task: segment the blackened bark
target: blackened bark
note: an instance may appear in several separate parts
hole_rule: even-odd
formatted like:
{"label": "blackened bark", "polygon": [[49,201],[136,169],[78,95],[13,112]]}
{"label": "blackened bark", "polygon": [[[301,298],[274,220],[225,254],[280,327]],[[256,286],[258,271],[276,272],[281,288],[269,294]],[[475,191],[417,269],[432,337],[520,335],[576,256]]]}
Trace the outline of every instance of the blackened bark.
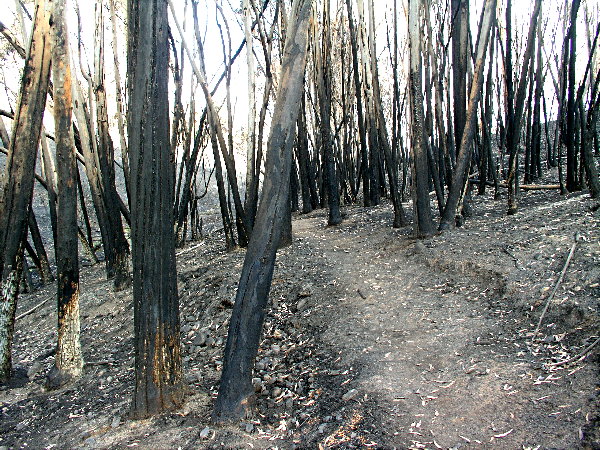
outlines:
{"label": "blackened bark", "polygon": [[361,161],[363,188],[363,200],[364,206],[371,206],[370,183],[369,163],[367,142],[362,95],[362,91],[359,68],[358,53],[357,34],[352,11],[352,0],[346,0],[346,4],[348,16],[348,20],[352,58],[353,71],[357,109],[357,119],[358,123]]}
{"label": "blackened bark", "polygon": [[101,176],[102,190],[107,216],[107,224],[109,228],[109,238],[112,242],[107,255],[108,262],[109,276],[114,276],[114,286],[117,291],[125,289],[131,285],[131,277],[129,271],[129,246],[124,233],[121,217],[118,194],[116,190],[114,162],[114,146],[109,131],[104,69],[104,37],[103,4],[99,0],[96,4],[96,17],[97,23],[95,40],[96,50],[94,61],[95,70],[94,85],[94,91],[96,98],[96,116],[98,131],[98,159]]}
{"label": "blackened bark", "polygon": [[172,209],[174,195],[173,170],[170,149],[168,83],[168,25],[167,2],[163,0],[151,0],[143,2],[128,0],[128,101],[128,129],[131,178],[133,287],[134,309],[135,383],[131,414],[134,418],[141,418],[180,406],[183,399],[179,312],[176,273],[174,223]]}
{"label": "blackened bark", "polygon": [[231,320],[225,352],[223,372],[212,420],[219,421],[238,420],[250,411],[251,397],[254,391],[251,382],[252,371],[258,348],[274,267],[276,251],[280,238],[286,207],[289,203],[289,177],[296,124],[301,98],[307,47],[307,38],[311,0],[295,0],[292,6],[285,44],[278,92],[267,149],[265,179],[254,232],[251,237],[243,266]]}
{"label": "blackened bark", "polygon": [[469,101],[465,126],[460,146],[461,150],[458,155],[455,169],[445,208],[439,226],[440,231],[448,229],[454,225],[459,206],[468,186],[468,172],[470,168],[473,138],[475,130],[477,115],[477,109],[481,94],[484,78],[485,55],[488,45],[491,28],[495,20],[496,0],[486,0],[479,30],[478,44],[474,75],[469,97]]}
{"label": "blackened bark", "polygon": [[318,73],[319,73],[318,87],[320,120],[320,129],[326,175],[325,179],[327,185],[326,189],[328,202],[328,225],[332,226],[340,224],[342,220],[340,209],[338,183],[338,179],[335,164],[332,136],[331,123],[331,94],[332,90],[331,79],[331,36],[329,12],[329,4],[330,0],[324,0],[321,36],[321,43]]}
{"label": "blackened bark", "polygon": [[576,28],[577,16],[580,4],[580,0],[573,0],[571,7],[571,16],[568,37],[569,42],[567,78],[567,90],[568,90],[566,114],[566,134],[563,138],[566,145],[566,189],[570,192],[582,189],[578,174],[578,154],[574,139],[575,131],[575,122],[578,115],[575,96],[575,77],[576,55],[577,51],[576,42]]}
{"label": "blackened bark", "polygon": [[79,291],[79,271],[77,229],[77,181],[76,177],[77,165],[72,125],[72,92],[68,37],[65,15],[65,0],[52,0],[52,23],[51,27],[52,45],[52,67],[56,155],[57,163],[57,228],[61,231],[56,235],[55,248],[57,271],[58,341],[54,365],[48,375],[46,386],[51,389],[61,387],[81,375],[83,368],[83,361],[80,342]]}
{"label": "blackened bark", "polygon": [[428,159],[426,145],[424,138],[424,119],[422,85],[422,68],[420,24],[420,0],[409,0],[409,12],[408,16],[409,28],[410,64],[409,83],[411,110],[411,142],[413,185],[413,205],[415,213],[414,231],[417,236],[427,236],[433,234],[434,229],[429,198],[429,186]]}
{"label": "blackened bark", "polygon": [[452,21],[452,50],[453,94],[454,128],[454,140],[457,155],[461,150],[460,146],[466,121],[467,105],[467,81],[469,50],[468,40],[469,32],[469,0],[451,0]]}
{"label": "blackened bark", "polygon": [[33,192],[35,165],[48,89],[51,57],[50,53],[49,16],[45,0],[38,0],[35,5],[35,14],[32,37],[22,76],[20,95],[12,131],[0,201],[0,271],[2,283],[0,301],[0,381],[6,380],[11,375],[11,347],[14,324],[14,316],[22,267],[22,243],[26,236],[28,212]]}
{"label": "blackened bark", "polygon": [[46,284],[54,281],[54,277],[50,267],[49,260],[42,239],[35,215],[31,210],[28,219],[28,224],[33,244],[35,249],[36,255],[39,261],[40,275],[43,283]]}
{"label": "blackened bark", "polygon": [[[532,57],[534,49],[537,24],[542,5],[541,0],[536,0],[530,22],[526,47],[517,90],[516,97],[512,104],[512,95],[514,91],[512,84],[512,61],[511,56],[512,52],[510,48],[511,42],[509,31],[509,27],[507,27],[507,43],[506,54],[507,58],[506,73],[507,78],[506,82],[509,95],[508,101],[507,136],[507,150],[509,153],[509,170],[507,179],[508,189],[508,215],[516,213],[517,209],[518,163],[518,146],[520,138],[522,122],[528,78],[528,72],[530,69],[530,60]],[[509,20],[510,8],[507,11],[507,21]]]}

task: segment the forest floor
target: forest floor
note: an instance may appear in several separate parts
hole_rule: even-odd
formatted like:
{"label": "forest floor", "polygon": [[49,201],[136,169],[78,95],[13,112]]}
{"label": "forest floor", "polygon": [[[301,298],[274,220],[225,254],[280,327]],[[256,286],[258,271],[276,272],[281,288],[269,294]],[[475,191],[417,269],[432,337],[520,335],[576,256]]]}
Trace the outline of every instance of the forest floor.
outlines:
{"label": "forest floor", "polygon": [[[600,336],[600,203],[583,194],[562,196],[553,191],[523,192],[518,214],[506,217],[504,201],[493,202],[489,195],[473,198],[474,215],[461,228],[424,240],[414,240],[410,228],[391,229],[391,207],[387,204],[372,208],[344,207],[345,221],[337,227],[326,227],[326,210],[294,217],[294,244],[278,253],[269,309],[253,382],[257,392],[257,416],[237,426],[215,427],[209,422],[222,362],[222,350],[244,251],[224,252],[220,235],[212,235],[177,252],[185,377],[191,390],[183,408],[142,422],[127,419],[133,383],[132,290],[114,294],[100,264],[83,270],[81,292],[82,342],[86,364],[83,378],[60,391],[45,392],[44,377],[53,362],[56,323],[53,285],[20,297],[18,315],[47,300],[41,308],[17,321],[14,346],[15,378],[0,390],[0,446],[12,448],[294,448],[505,448],[509,449],[600,448],[599,345],[582,358],[565,365],[551,365],[579,354]],[[583,236],[534,341],[533,332],[573,245],[575,231]]]}

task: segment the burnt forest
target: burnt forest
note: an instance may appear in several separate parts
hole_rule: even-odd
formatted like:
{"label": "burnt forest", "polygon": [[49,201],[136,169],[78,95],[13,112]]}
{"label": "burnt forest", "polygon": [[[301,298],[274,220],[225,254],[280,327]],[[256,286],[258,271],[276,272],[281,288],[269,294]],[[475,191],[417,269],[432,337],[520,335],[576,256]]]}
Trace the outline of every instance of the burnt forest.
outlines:
{"label": "burnt forest", "polygon": [[82,449],[600,449],[600,0],[5,0],[0,7],[0,449]]}

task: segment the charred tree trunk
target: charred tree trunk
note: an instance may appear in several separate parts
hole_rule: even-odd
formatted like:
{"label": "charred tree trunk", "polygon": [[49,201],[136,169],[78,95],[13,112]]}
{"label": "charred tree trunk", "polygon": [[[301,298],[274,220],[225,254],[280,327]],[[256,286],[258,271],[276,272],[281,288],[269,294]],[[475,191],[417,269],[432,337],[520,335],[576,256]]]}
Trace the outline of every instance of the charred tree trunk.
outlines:
{"label": "charred tree trunk", "polygon": [[567,72],[567,89],[566,126],[564,130],[567,134],[562,137],[566,145],[566,189],[571,192],[581,189],[581,184],[579,179],[578,154],[574,138],[577,113],[575,86],[575,74],[577,48],[576,43],[576,33],[577,17],[580,4],[580,0],[573,0],[571,5],[570,24],[568,35],[568,67],[564,68]]}
{"label": "charred tree trunk", "polygon": [[[506,68],[508,97],[508,101],[509,114],[507,122],[507,150],[509,154],[509,170],[507,179],[508,189],[508,214],[514,214],[517,210],[518,162],[518,149],[520,138],[525,100],[528,81],[528,73],[531,66],[530,62],[535,48],[535,38],[538,19],[541,9],[541,0],[536,0],[530,22],[526,48],[522,65],[516,97],[512,104],[514,89],[512,83],[512,52],[510,48],[511,40],[508,25],[507,28],[507,46],[506,50],[507,62]],[[507,10],[507,21],[509,21],[510,7]],[[509,7],[512,1],[509,0]]]}
{"label": "charred tree trunk", "polygon": [[104,63],[104,34],[103,5],[101,0],[96,3],[96,34],[95,39],[96,51],[94,59],[94,91],[96,98],[96,114],[98,137],[98,159],[101,176],[102,189],[107,215],[107,224],[109,228],[109,238],[113,241],[106,256],[108,260],[107,266],[110,278],[114,276],[114,286],[117,291],[123,290],[131,285],[131,277],[129,271],[129,246],[124,233],[121,217],[118,194],[116,188],[114,162],[114,148],[112,139],[109,132],[108,115],[105,86]]}
{"label": "charred tree trunk", "polygon": [[359,133],[362,179],[363,183],[363,200],[364,206],[371,206],[370,183],[369,163],[367,142],[361,84],[359,66],[357,35],[352,9],[352,0],[346,0],[351,49],[356,101],[357,106],[356,110]]}
{"label": "charred tree trunk", "polygon": [[323,9],[320,52],[317,52],[319,57],[316,63],[319,65],[317,69],[319,74],[318,85],[321,141],[322,142],[326,176],[328,205],[329,210],[328,219],[328,225],[332,226],[340,224],[342,220],[340,209],[338,183],[338,179],[335,165],[331,125],[331,95],[332,91],[331,74],[331,36],[329,12],[330,8],[330,0],[324,0]]}
{"label": "charred tree trunk", "polygon": [[254,391],[251,382],[252,371],[258,348],[274,267],[276,251],[281,235],[286,207],[289,203],[289,177],[297,118],[301,99],[307,48],[307,36],[311,4],[311,0],[295,0],[291,9],[279,83],[279,90],[275,106],[267,151],[265,180],[258,210],[255,231],[251,237],[242,270],[225,350],[223,372],[212,420],[219,421],[238,420],[251,410],[251,397]]}
{"label": "charred tree trunk", "polygon": [[476,123],[478,105],[481,95],[484,78],[485,55],[488,45],[491,28],[495,20],[496,0],[485,0],[484,11],[480,25],[475,69],[470,94],[465,126],[458,156],[446,205],[439,226],[440,231],[451,228],[457,216],[462,197],[468,184],[468,173],[471,161],[472,146]]}
{"label": "charred tree trunk", "polygon": [[128,144],[131,171],[132,239],[134,278],[133,284],[134,308],[135,386],[131,411],[134,418],[141,418],[180,406],[183,400],[183,392],[179,312],[175,258],[175,241],[172,208],[174,196],[173,171],[170,149],[169,126],[168,71],[169,55],[167,2],[163,0],[142,1],[128,0],[128,101]]}
{"label": "charred tree trunk", "polygon": [[413,186],[413,203],[415,212],[414,227],[416,236],[427,236],[433,234],[435,229],[433,224],[429,196],[429,183],[428,160],[424,131],[424,119],[422,85],[422,65],[420,23],[420,0],[409,0],[408,28],[409,32],[410,62],[409,82],[411,111],[411,142]]}
{"label": "charred tree trunk", "polygon": [[83,362],[80,339],[79,294],[79,278],[77,210],[77,182],[76,177],[77,165],[72,125],[72,98],[71,75],[65,5],[65,0],[52,0],[52,66],[54,113],[58,184],[57,213],[59,231],[55,244],[55,250],[57,269],[58,339],[54,366],[48,374],[47,387],[53,389],[63,386],[81,375],[83,368]]}
{"label": "charred tree trunk", "polygon": [[14,120],[0,201],[0,271],[2,283],[0,291],[0,382],[8,379],[11,374],[11,348],[14,325],[14,316],[22,267],[22,244],[26,235],[29,206],[32,198],[37,148],[39,144],[43,117],[48,89],[51,57],[49,27],[50,17],[45,0],[37,0],[35,6],[35,14],[32,37],[22,76],[20,97]]}

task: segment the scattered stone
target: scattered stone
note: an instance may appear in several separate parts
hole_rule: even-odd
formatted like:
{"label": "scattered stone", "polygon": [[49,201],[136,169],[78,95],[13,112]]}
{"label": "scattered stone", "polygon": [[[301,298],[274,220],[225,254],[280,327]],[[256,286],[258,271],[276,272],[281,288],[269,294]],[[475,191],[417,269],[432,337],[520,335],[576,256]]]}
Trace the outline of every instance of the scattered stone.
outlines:
{"label": "scattered stone", "polygon": [[300,312],[304,310],[306,308],[307,302],[305,299],[303,299],[298,302],[296,307],[298,312]]}
{"label": "scattered stone", "polygon": [[88,437],[84,442],[84,445],[91,447],[94,447],[96,444],[96,439],[92,437]]}
{"label": "scattered stone", "polygon": [[423,243],[422,241],[416,241],[414,245],[414,254],[422,254],[426,253],[427,249],[427,248]]}
{"label": "scattered stone", "polygon": [[42,363],[39,361],[35,361],[28,370],[27,372],[27,376],[30,380],[31,379],[41,371],[43,367]]}
{"label": "scattered stone", "polygon": [[209,436],[211,431],[210,427],[206,427],[200,432],[199,437],[203,439],[207,439]]}
{"label": "scattered stone", "polygon": [[312,295],[312,288],[313,288],[312,284],[308,283],[304,285],[303,285],[298,294],[299,299],[300,298],[303,298],[308,297]]}
{"label": "scattered stone", "polygon": [[207,341],[207,337],[206,334],[202,333],[200,333],[195,337],[193,341],[193,345],[197,346],[201,346],[205,345]]}
{"label": "scattered stone", "polygon": [[85,441],[87,438],[91,437],[92,434],[90,430],[85,430],[81,435],[81,439]]}
{"label": "scattered stone", "polygon": [[254,425],[252,423],[248,423],[245,425],[245,429],[246,433],[252,433],[254,430]]}
{"label": "scattered stone", "polygon": [[276,398],[280,396],[282,392],[282,389],[278,387],[274,387],[271,393],[271,394],[273,398]]}
{"label": "scattered stone", "polygon": [[358,395],[358,391],[355,389],[351,389],[342,396],[342,400],[344,401],[348,401],[353,399]]}
{"label": "scattered stone", "polygon": [[252,384],[254,388],[255,392],[260,392],[262,388],[262,380],[259,378],[253,378],[252,380]]}
{"label": "scattered stone", "polygon": [[121,417],[119,416],[115,416],[112,421],[111,424],[111,428],[118,428],[121,423]]}

